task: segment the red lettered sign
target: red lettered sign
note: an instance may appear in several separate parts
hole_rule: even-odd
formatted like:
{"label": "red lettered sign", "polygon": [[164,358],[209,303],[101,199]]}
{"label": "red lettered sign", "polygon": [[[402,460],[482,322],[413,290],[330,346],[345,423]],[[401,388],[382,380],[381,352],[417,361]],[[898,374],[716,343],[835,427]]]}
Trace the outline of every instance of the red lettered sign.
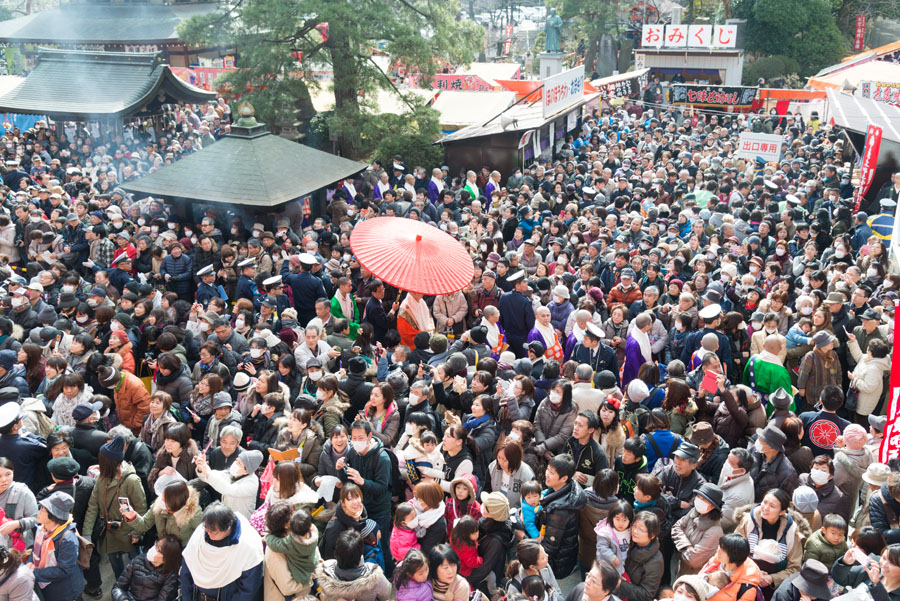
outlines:
{"label": "red lettered sign", "polygon": [[862,199],[868,190],[873,179],[880,149],[880,145],[882,136],[882,128],[874,125],[869,125],[866,139],[866,143],[862,159],[862,163],[860,171],[860,181],[855,206],[855,212],[858,212]]}

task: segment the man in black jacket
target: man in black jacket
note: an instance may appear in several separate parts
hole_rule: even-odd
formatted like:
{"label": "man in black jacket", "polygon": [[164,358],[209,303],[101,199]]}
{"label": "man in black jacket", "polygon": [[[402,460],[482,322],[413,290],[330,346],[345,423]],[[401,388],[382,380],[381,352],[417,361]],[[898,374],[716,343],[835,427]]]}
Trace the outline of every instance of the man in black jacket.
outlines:
{"label": "man in black jacket", "polygon": [[91,465],[97,462],[99,450],[109,439],[109,434],[97,428],[100,417],[100,412],[103,407],[102,402],[94,403],[79,403],[72,409],[72,416],[76,423],[72,433],[76,448],[82,449],[89,453],[93,461]]}
{"label": "man in black jacket", "polygon": [[544,528],[544,536],[541,543],[549,557],[549,565],[558,579],[567,577],[576,566],[578,550],[578,512],[586,505],[587,499],[580,485],[574,480],[576,465],[572,457],[566,454],[554,456],[550,461],[545,474],[545,482],[548,488],[541,499],[541,511],[538,515],[539,525]]}
{"label": "man in black jacket", "polygon": [[609,460],[599,443],[594,437],[594,433],[599,424],[599,419],[596,413],[590,410],[583,410],[576,416],[573,429],[573,434],[565,443],[564,452],[573,458],[575,465],[575,472],[573,479],[584,488],[591,487],[595,476],[601,470],[609,467]]}
{"label": "man in black jacket", "polygon": [[286,421],[283,414],[285,405],[285,401],[281,394],[272,393],[265,396],[263,405],[256,405],[244,421],[243,431],[248,437],[248,448],[252,450],[258,450],[266,454],[269,448],[274,446],[280,428]]}

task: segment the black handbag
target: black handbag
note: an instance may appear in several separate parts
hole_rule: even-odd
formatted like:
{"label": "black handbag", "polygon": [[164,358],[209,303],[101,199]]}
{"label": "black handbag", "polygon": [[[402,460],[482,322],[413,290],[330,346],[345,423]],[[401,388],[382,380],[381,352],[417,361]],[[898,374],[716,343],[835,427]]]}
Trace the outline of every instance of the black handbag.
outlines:
{"label": "black handbag", "polygon": [[854,412],[857,410],[859,398],[859,391],[857,387],[852,383],[848,391],[845,399],[844,408],[849,412]]}

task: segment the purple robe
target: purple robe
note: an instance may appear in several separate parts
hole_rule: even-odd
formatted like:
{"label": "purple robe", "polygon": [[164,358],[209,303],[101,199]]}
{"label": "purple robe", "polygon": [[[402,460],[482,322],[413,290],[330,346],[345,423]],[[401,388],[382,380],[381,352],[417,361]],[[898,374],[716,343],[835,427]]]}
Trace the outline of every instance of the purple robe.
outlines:
{"label": "purple robe", "polygon": [[624,366],[622,372],[622,391],[626,390],[629,382],[637,377],[640,367],[645,363],[645,359],[642,354],[640,345],[630,334],[626,337]]}
{"label": "purple robe", "polygon": [[437,204],[440,191],[434,181],[429,180],[427,190],[427,196],[432,204]]}
{"label": "purple robe", "polygon": [[578,343],[578,341],[575,336],[574,330],[573,328],[573,333],[569,334],[566,340],[564,351],[564,360],[567,361],[570,359],[575,347]]}
{"label": "purple robe", "polygon": [[485,191],[484,195],[488,202],[492,201],[491,200],[491,195],[493,191],[497,189],[496,185],[494,184],[493,180],[489,180],[485,185]]}

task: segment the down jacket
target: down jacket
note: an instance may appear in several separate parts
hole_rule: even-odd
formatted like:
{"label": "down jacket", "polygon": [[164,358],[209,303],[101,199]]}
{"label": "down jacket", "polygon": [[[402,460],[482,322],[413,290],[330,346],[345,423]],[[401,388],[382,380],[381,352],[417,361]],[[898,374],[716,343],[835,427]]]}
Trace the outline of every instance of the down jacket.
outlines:
{"label": "down jacket", "polygon": [[858,341],[854,340],[847,343],[849,352],[857,364],[853,370],[854,377],[853,384],[859,391],[859,397],[856,412],[860,415],[867,415],[873,412],[882,396],[883,392],[883,377],[885,372],[890,372],[891,366],[890,356],[877,359],[861,352]]}
{"label": "down jacket", "polygon": [[679,575],[698,573],[708,560],[716,554],[719,540],[724,534],[718,520],[712,520],[708,516],[699,514],[693,507],[689,513],[677,521],[673,527],[671,533],[672,539],[681,559],[679,571]]}
{"label": "down jacket", "polygon": [[587,499],[580,485],[573,480],[568,482],[558,491],[548,489],[541,500],[541,510],[538,516],[539,525],[545,528],[542,544],[549,557],[549,564],[558,580],[567,577],[576,566],[578,555],[578,543],[579,511],[587,504]]}
{"label": "down jacket", "polygon": [[164,277],[167,275],[172,276],[167,283],[167,289],[180,295],[190,293],[194,286],[193,281],[193,273],[192,260],[187,254],[183,254],[177,258],[170,255],[166,256],[162,261],[160,269],[160,274]]}
{"label": "down jacket", "polygon": [[574,423],[577,412],[577,408],[573,405],[569,411],[565,412],[557,411],[553,409],[549,399],[544,399],[540,404],[537,409],[534,421],[535,429],[535,441],[538,446],[539,453],[549,450],[555,454],[562,452],[567,439],[571,436]]}
{"label": "down jacket", "polygon": [[111,594],[113,601],[173,601],[177,596],[179,580],[177,571],[173,571],[168,574],[162,573],[161,569],[155,566],[147,559],[146,554],[141,554],[130,562],[123,573],[117,579]]}
{"label": "down jacket", "polygon": [[630,582],[621,581],[614,593],[616,597],[626,598],[630,601],[651,601],[655,599],[662,580],[664,568],[664,562],[658,539],[654,539],[646,547],[633,546],[625,563],[625,571],[629,576]]}

